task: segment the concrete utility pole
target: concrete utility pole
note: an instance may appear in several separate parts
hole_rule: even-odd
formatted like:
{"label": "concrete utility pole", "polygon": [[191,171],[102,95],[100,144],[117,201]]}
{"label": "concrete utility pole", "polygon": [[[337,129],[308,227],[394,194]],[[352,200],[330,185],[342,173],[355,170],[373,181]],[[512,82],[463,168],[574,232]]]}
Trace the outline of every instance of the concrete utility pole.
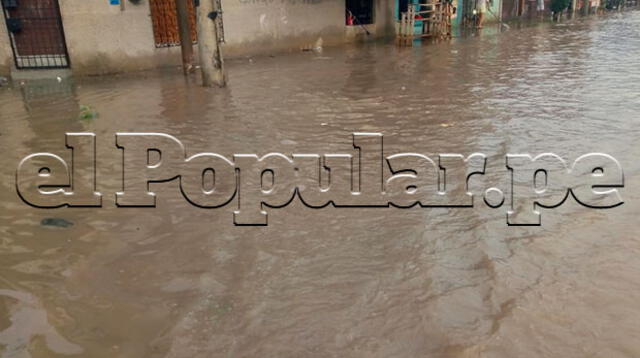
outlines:
{"label": "concrete utility pole", "polygon": [[197,13],[198,23],[198,39],[200,63],[202,72],[203,86],[208,87],[216,86],[223,87],[226,85],[226,75],[224,69],[224,65],[218,32],[218,25],[222,20],[221,14],[217,0],[201,0]]}
{"label": "concrete utility pole", "polygon": [[176,6],[178,21],[179,35],[181,43],[182,58],[183,64],[183,70],[185,75],[192,71],[193,67],[193,45],[191,36],[191,32],[189,20],[190,15],[187,1],[193,1],[191,0],[176,0]]}

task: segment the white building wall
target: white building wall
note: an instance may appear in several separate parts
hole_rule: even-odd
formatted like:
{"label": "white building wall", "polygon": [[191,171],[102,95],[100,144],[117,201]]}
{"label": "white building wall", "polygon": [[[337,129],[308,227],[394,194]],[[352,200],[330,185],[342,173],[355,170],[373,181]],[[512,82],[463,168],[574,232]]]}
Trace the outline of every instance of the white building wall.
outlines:
{"label": "white building wall", "polygon": [[10,41],[5,22],[4,16],[0,16],[0,76],[6,76],[10,75],[13,57]]}
{"label": "white building wall", "polygon": [[148,0],[143,0],[139,5],[135,5],[125,0],[125,8],[123,12],[118,5],[110,5],[108,0],[59,0],[68,49],[73,72],[79,74],[104,74],[116,72],[140,70],[171,64],[180,65],[180,47],[168,48],[156,48],[154,40]]}
{"label": "white building wall", "polygon": [[[328,46],[363,38],[371,39],[393,31],[393,0],[375,0],[375,24],[367,26],[372,35],[366,37],[360,27],[345,25],[345,0],[222,0],[225,39],[224,52],[226,57],[273,53],[313,46],[321,38],[324,46]],[[180,47],[155,48],[149,2],[154,0],[141,0],[137,6],[128,0],[124,0],[124,10],[118,5],[110,5],[109,0],[59,0],[62,19],[72,71],[80,75],[92,75],[149,69],[169,65],[181,65]],[[0,74],[9,72],[13,58],[3,18],[0,27]]]}

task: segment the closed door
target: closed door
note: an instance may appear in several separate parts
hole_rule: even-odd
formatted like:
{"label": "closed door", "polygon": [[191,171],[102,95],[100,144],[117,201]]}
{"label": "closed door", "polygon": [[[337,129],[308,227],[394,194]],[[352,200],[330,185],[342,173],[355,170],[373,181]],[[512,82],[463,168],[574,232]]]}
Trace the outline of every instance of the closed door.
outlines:
{"label": "closed door", "polygon": [[20,69],[25,68],[62,68],[69,67],[69,61],[59,7],[58,0],[1,0],[13,50],[16,67]]}

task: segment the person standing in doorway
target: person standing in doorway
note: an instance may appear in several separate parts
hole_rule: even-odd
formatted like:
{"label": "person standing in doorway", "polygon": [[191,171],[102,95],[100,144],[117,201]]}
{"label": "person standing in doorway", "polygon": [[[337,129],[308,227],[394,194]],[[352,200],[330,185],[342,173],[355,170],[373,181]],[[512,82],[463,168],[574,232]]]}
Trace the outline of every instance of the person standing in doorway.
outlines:
{"label": "person standing in doorway", "polygon": [[544,18],[544,14],[545,6],[544,0],[537,0],[536,3],[536,7],[538,15],[541,19]]}
{"label": "person standing in doorway", "polygon": [[477,24],[476,23],[477,28],[482,28],[484,19],[484,15],[487,10],[487,0],[477,0],[476,4],[476,8]]}

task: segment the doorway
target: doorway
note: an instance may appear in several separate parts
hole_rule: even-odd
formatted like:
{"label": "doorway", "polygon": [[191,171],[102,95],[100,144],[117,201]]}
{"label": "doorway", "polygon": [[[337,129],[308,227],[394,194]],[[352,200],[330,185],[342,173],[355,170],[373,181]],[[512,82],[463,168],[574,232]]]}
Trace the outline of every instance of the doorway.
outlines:
{"label": "doorway", "polygon": [[30,69],[65,68],[69,67],[70,63],[65,40],[58,0],[1,0],[6,23],[14,56],[16,69]]}
{"label": "doorway", "polygon": [[374,20],[374,11],[373,0],[346,0],[346,17],[348,25],[362,25],[373,24]]}

